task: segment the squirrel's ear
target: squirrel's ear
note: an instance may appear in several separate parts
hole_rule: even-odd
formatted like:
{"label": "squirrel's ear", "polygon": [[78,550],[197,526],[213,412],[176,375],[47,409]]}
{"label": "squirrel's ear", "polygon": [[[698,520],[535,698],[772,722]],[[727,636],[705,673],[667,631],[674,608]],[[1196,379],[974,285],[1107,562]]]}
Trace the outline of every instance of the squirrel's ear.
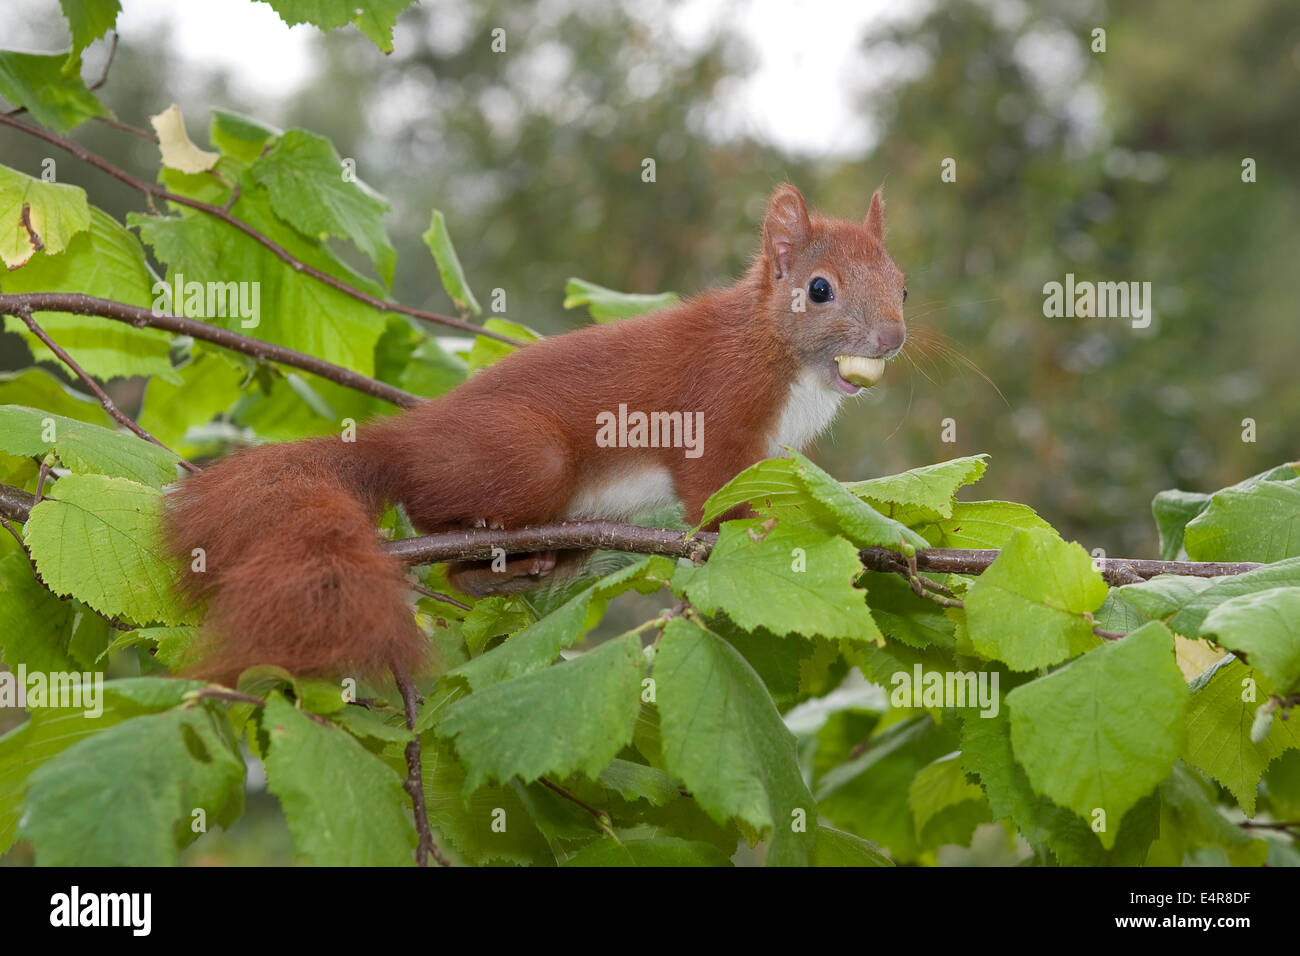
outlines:
{"label": "squirrel's ear", "polygon": [[873,193],[864,223],[868,231],[878,240],[883,240],[884,224],[884,203],[882,193],[882,186]]}
{"label": "squirrel's ear", "polygon": [[790,184],[783,184],[776,189],[770,197],[763,227],[764,248],[771,270],[776,278],[782,278],[788,273],[791,255],[808,241],[811,231],[811,226],[805,202],[799,190]]}

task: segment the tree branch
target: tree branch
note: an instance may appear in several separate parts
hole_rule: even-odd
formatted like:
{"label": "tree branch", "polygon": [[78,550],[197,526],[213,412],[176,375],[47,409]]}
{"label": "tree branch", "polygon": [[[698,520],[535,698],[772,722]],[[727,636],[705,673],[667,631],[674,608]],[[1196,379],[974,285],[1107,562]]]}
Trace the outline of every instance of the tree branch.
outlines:
{"label": "tree branch", "polygon": [[423,321],[435,323],[518,346],[526,344],[508,336],[489,331],[460,319],[387,301],[355,288],[327,273],[299,260],[276,242],[221,207],[174,193],[123,170],[74,141],[49,131],[23,123],[6,114],[0,114],[0,122],[61,148],[94,167],[142,193],[151,200],[160,199],[204,212],[222,221],[253,239],[297,272],[307,275],[379,311],[401,313]]}
{"label": "tree branch", "polygon": [[0,314],[21,315],[23,311],[56,311],[96,316],[123,322],[138,328],[151,327],[185,335],[245,354],[257,359],[297,368],[404,408],[420,404],[422,398],[393,386],[302,352],[243,335],[209,323],[174,315],[156,313],[149,309],[112,300],[75,293],[40,292],[0,294]]}

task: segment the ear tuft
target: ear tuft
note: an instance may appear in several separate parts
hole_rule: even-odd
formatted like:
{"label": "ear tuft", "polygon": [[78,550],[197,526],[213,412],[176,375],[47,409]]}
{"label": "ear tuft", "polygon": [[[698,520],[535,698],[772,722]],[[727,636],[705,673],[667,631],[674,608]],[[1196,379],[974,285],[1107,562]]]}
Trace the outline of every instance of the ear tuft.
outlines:
{"label": "ear tuft", "polygon": [[763,227],[764,248],[770,267],[775,278],[782,278],[789,272],[790,261],[794,254],[808,242],[811,232],[811,226],[805,202],[798,189],[787,183],[776,188],[770,197]]}
{"label": "ear tuft", "polygon": [[884,229],[884,212],[883,185],[873,193],[864,223],[868,231],[878,240],[883,241]]}

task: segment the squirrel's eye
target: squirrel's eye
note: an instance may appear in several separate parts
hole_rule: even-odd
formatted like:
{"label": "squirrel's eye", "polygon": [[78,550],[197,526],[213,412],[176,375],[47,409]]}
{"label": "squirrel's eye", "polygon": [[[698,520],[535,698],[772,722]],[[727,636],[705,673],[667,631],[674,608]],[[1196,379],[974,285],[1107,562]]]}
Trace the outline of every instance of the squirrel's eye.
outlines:
{"label": "squirrel's eye", "polygon": [[829,301],[834,298],[833,290],[828,280],[820,276],[812,279],[809,286],[809,296],[812,301],[816,303],[824,303]]}
{"label": "squirrel's eye", "polygon": [[902,297],[904,302],[906,302],[908,295],[908,291],[905,286],[902,291]]}

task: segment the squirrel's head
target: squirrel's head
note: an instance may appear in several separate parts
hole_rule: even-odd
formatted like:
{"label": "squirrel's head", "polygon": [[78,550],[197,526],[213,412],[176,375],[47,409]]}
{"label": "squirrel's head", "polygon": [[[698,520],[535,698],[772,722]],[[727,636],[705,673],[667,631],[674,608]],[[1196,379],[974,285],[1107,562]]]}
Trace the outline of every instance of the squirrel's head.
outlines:
{"label": "squirrel's head", "polygon": [[906,293],[903,274],[883,246],[883,200],[879,189],[873,195],[864,221],[856,222],[809,215],[803,196],[793,185],[778,186],[769,200],[763,227],[763,247],[759,264],[765,273],[767,310],[783,331],[800,365],[824,377],[825,385],[852,394],[882,378],[885,362],[901,350],[906,334],[902,311]]}

